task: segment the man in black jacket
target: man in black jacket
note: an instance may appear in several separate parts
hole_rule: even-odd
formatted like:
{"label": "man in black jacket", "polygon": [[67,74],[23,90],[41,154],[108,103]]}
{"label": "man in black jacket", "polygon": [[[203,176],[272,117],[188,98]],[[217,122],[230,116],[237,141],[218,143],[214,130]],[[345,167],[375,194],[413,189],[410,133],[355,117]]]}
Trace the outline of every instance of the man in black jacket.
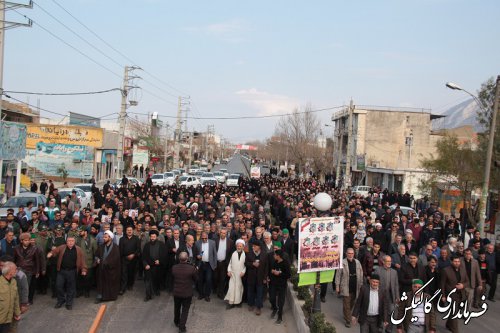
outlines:
{"label": "man in black jacket", "polygon": [[122,261],[121,270],[122,268],[121,281],[121,289],[119,294],[122,295],[126,289],[131,290],[133,287],[135,279],[136,268],[137,264],[137,260],[140,256],[141,248],[140,240],[137,236],[133,234],[133,228],[130,224],[126,228],[126,235],[120,239],[119,246]]}
{"label": "man in black jacket", "polygon": [[286,260],[283,259],[284,255],[282,249],[278,249],[274,251],[274,261],[271,267],[269,278],[270,287],[269,288],[269,296],[273,311],[271,317],[272,319],[278,312],[278,317],[276,323],[279,324],[282,322],[283,309],[285,300],[287,281],[290,277],[291,273],[290,268],[290,263]]}
{"label": "man in black jacket", "polygon": [[172,268],[174,305],[174,324],[179,328],[179,333],[186,332],[186,324],[193,293],[193,284],[195,284],[197,280],[198,274],[196,267],[194,265],[188,264],[188,256],[187,252],[179,252],[178,256],[179,264],[174,265]]}
{"label": "man in black jacket", "polygon": [[146,302],[152,298],[153,293],[158,296],[160,295],[160,286],[162,274],[162,270],[166,263],[166,247],[164,243],[157,240],[159,233],[157,230],[150,230],[149,234],[150,238],[149,242],[145,244],[142,257],[144,268],[144,277],[146,288],[146,296],[144,300]]}

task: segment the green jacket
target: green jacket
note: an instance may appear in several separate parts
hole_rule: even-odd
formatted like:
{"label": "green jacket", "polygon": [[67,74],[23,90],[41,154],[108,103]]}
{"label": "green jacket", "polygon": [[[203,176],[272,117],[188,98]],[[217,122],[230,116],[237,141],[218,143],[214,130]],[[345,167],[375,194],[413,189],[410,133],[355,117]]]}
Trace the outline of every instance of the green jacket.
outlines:
{"label": "green jacket", "polygon": [[18,292],[16,278],[11,278],[10,282],[6,280],[4,276],[0,276],[0,324],[11,323],[15,315],[18,316],[20,315],[20,311],[19,296]]}
{"label": "green jacket", "polygon": [[85,262],[88,270],[90,270],[93,266],[95,254],[98,248],[97,243],[95,238],[90,236],[87,236],[87,242],[81,237],[76,238],[76,245],[80,247],[83,252],[85,256]]}

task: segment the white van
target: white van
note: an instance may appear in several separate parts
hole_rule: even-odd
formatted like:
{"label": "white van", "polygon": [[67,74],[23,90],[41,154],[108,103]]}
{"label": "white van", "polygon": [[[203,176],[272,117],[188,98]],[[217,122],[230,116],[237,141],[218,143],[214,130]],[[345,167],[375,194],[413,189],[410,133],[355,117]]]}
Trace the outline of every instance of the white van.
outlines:
{"label": "white van", "polygon": [[371,189],[371,187],[369,186],[354,186],[352,189],[351,193],[354,195],[360,195],[364,197],[368,196]]}

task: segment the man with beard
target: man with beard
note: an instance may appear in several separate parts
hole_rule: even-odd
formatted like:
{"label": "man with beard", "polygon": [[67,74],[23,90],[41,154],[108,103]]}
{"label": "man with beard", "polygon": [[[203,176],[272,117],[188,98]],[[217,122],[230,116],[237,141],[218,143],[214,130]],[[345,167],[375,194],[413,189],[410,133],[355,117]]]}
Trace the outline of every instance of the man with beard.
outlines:
{"label": "man with beard", "polygon": [[35,282],[39,275],[41,265],[40,258],[40,253],[37,247],[30,243],[30,233],[24,233],[20,235],[20,245],[14,248],[14,259],[17,266],[26,274],[29,286],[29,294],[28,298],[30,304],[32,304],[35,290]]}
{"label": "man with beard", "polygon": [[76,244],[80,247],[85,257],[85,262],[87,269],[87,275],[79,275],[77,282],[77,297],[83,295],[87,298],[89,297],[90,289],[92,286],[92,282],[94,278],[94,273],[95,271],[93,267],[94,259],[95,254],[97,250],[97,243],[94,237],[88,235],[87,227],[83,226],[79,226],[79,236],[76,240]]}
{"label": "man with beard", "polygon": [[118,246],[113,243],[114,234],[110,230],[106,230],[103,236],[103,244],[99,246],[96,254],[97,274],[97,295],[95,303],[97,304],[103,301],[116,300],[120,289],[120,271],[121,273],[120,252]]}
{"label": "man with beard", "polygon": [[144,278],[146,289],[146,296],[144,300],[146,302],[152,299],[153,293],[158,297],[160,294],[160,288],[162,272],[166,263],[166,244],[158,240],[159,232],[156,230],[150,230],[149,235],[150,241],[145,244],[142,257],[144,268]]}
{"label": "man with beard", "polygon": [[137,262],[141,252],[141,246],[139,237],[133,234],[134,231],[132,226],[128,225],[126,228],[126,235],[120,239],[119,246],[121,257],[121,270],[122,268],[121,277],[121,286],[120,295],[124,294],[126,289],[132,290],[134,284]]}

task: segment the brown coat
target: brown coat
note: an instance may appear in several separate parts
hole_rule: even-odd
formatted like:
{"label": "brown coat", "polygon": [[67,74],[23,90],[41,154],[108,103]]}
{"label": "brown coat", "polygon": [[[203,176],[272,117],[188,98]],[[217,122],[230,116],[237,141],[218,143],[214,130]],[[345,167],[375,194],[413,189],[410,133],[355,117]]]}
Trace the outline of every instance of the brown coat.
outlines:
{"label": "brown coat", "polygon": [[[441,288],[443,295],[447,297],[451,291],[455,288],[458,283],[462,283],[466,287],[468,286],[469,282],[465,268],[462,264],[459,268],[460,272],[460,277],[462,278],[458,282],[456,276],[453,266],[446,267],[442,270],[441,279]],[[457,301],[461,301],[465,299],[465,288],[457,291],[451,296],[452,300]]]}
{"label": "brown coat", "polygon": [[[481,275],[479,265],[477,260],[473,258],[471,260],[471,276],[468,287],[470,288],[474,288],[474,289],[481,285],[481,280],[482,282]],[[461,259],[460,257],[461,264],[461,268],[463,265],[465,272],[466,270],[465,264],[465,260],[463,257]]]}
{"label": "brown coat", "polygon": [[[77,256],[76,265],[77,273],[87,272],[87,269],[85,260],[85,256],[82,250],[79,246],[75,245]],[[62,261],[64,253],[67,247],[67,245],[60,245],[55,249],[51,251],[51,252],[53,256],[57,256],[57,271],[60,271]]]}
{"label": "brown coat", "polygon": [[192,297],[193,293],[193,285],[197,280],[198,276],[198,272],[196,268],[192,265],[187,263],[180,263],[172,266],[172,273],[174,286],[173,287],[173,296],[177,297],[186,298]]}

